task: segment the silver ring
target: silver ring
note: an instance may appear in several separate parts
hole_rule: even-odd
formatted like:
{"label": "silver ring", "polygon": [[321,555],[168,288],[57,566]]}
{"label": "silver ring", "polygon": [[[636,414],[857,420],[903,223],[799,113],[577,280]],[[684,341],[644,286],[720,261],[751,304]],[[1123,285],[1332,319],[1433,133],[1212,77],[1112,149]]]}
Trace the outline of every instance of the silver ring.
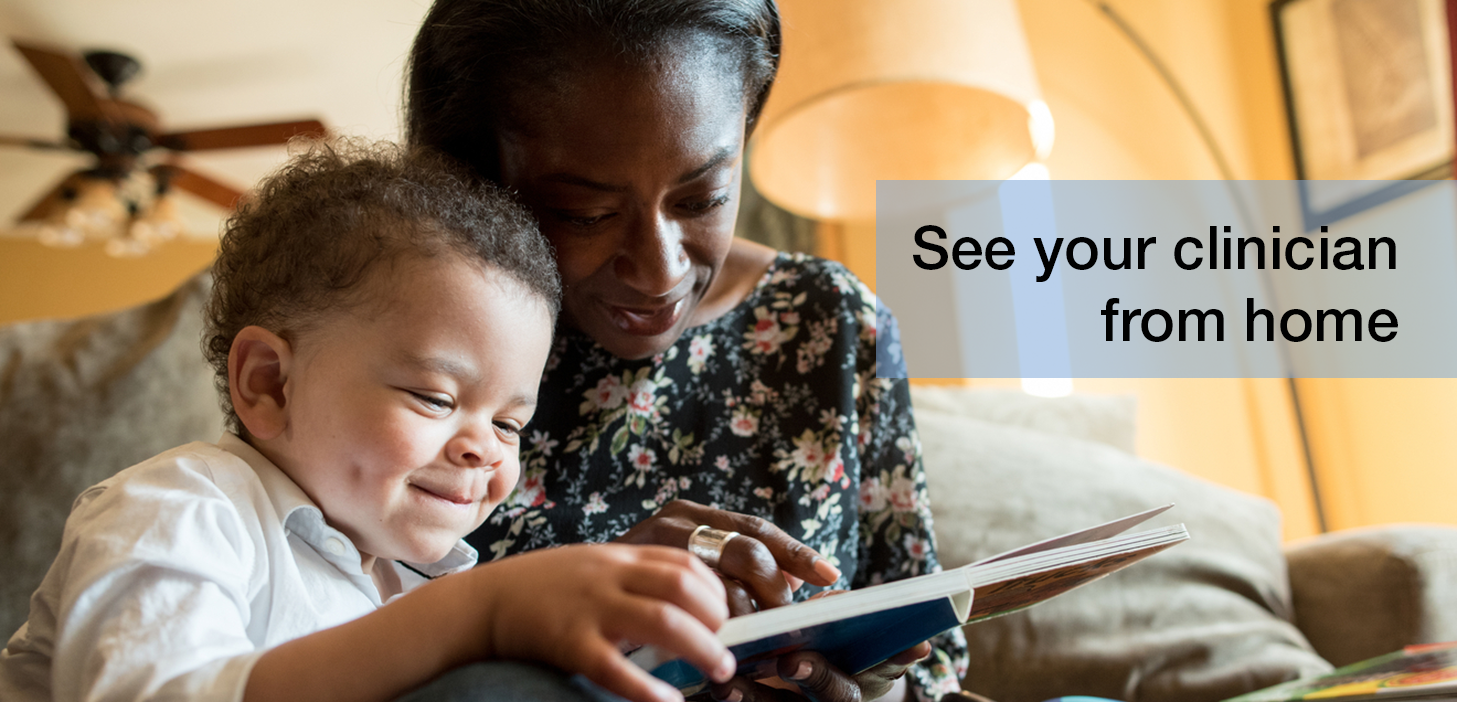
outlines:
{"label": "silver ring", "polygon": [[712,528],[707,525],[699,525],[691,534],[688,541],[688,550],[700,559],[710,568],[717,569],[727,543],[740,534],[738,532],[721,530]]}

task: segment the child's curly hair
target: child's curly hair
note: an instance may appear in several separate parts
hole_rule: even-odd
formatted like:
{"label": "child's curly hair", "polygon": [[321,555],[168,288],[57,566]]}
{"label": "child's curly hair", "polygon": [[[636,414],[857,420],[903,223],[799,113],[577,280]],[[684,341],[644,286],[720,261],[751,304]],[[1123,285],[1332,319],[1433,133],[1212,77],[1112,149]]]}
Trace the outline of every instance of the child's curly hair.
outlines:
{"label": "child's curly hair", "polygon": [[227,221],[213,272],[212,296],[205,310],[204,354],[215,371],[215,381],[229,430],[244,431],[231,403],[228,376],[228,356],[237,333],[246,326],[259,325],[291,341],[325,315],[360,303],[360,284],[375,266],[407,254],[428,257],[456,254],[512,277],[546,302],[553,317],[559,312],[561,286],[551,249],[528,212],[498,188],[481,180],[437,153],[383,143],[337,140],[315,143],[262,182],[253,199]]}

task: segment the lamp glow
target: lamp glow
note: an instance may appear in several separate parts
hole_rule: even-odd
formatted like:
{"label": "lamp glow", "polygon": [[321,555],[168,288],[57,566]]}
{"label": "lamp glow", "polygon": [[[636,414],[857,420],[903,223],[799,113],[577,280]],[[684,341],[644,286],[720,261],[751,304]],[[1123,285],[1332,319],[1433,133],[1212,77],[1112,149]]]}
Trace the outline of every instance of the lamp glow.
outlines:
{"label": "lamp glow", "polygon": [[784,37],[780,73],[752,141],[748,168],[757,188],[774,202],[795,213],[820,220],[869,220],[875,215],[875,180],[1003,180],[1051,149],[1052,123],[1035,76],[1015,0],[899,0],[892,2],[825,0],[780,0]]}

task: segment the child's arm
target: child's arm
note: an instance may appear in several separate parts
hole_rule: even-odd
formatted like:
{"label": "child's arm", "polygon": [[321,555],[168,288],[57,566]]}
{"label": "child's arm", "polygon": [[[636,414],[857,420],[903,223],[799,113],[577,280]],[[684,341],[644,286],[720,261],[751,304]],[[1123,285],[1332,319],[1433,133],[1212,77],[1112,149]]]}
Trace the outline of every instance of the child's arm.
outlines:
{"label": "child's arm", "polygon": [[732,658],[712,633],[727,617],[723,586],[701,562],[680,548],[580,545],[522,554],[428,583],[365,617],[285,643],[265,653],[250,671],[244,702],[300,700],[389,700],[469,661],[497,658],[538,660],[571,673],[581,673],[609,691],[638,702],[682,700],[677,691],[628,662],[617,645],[624,641],[663,646],[723,681],[733,672]]}

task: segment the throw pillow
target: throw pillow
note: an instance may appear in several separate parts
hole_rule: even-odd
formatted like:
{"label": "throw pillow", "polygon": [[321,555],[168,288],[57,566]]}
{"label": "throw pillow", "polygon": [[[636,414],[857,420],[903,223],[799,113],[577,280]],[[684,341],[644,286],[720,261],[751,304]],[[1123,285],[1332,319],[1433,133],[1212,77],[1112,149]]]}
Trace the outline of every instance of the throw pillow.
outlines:
{"label": "throw pillow", "polygon": [[0,329],[0,500],[0,559],[7,573],[0,586],[0,637],[6,638],[28,617],[28,602],[58,551],[63,526],[75,497],[86,488],[124,468],[174,446],[196,440],[216,440],[223,428],[212,371],[201,356],[201,309],[210,291],[210,279],[201,275],[160,301],[127,310],[74,320],[51,320],[21,323]]}
{"label": "throw pillow", "polygon": [[1272,504],[1145,461],[1102,444],[938,412],[918,404],[917,411],[941,561],[951,568],[1018,546],[1171,502],[1177,507],[1149,524],[1186,523],[1191,540],[1098,582],[1016,614],[966,627],[972,662],[965,686],[1000,702],[1034,702],[1064,695],[1091,695],[1136,702],[1212,702],[1329,668],[1292,624],[1292,607],[1281,544],[1278,512]]}
{"label": "throw pillow", "polygon": [[1131,453],[1135,452],[1136,398],[1131,395],[1076,394],[1057,398],[1037,397],[1018,390],[1003,388],[968,388],[921,386],[912,386],[912,401],[917,412],[930,411],[960,416],[1001,425],[1014,426],[1101,443]]}

